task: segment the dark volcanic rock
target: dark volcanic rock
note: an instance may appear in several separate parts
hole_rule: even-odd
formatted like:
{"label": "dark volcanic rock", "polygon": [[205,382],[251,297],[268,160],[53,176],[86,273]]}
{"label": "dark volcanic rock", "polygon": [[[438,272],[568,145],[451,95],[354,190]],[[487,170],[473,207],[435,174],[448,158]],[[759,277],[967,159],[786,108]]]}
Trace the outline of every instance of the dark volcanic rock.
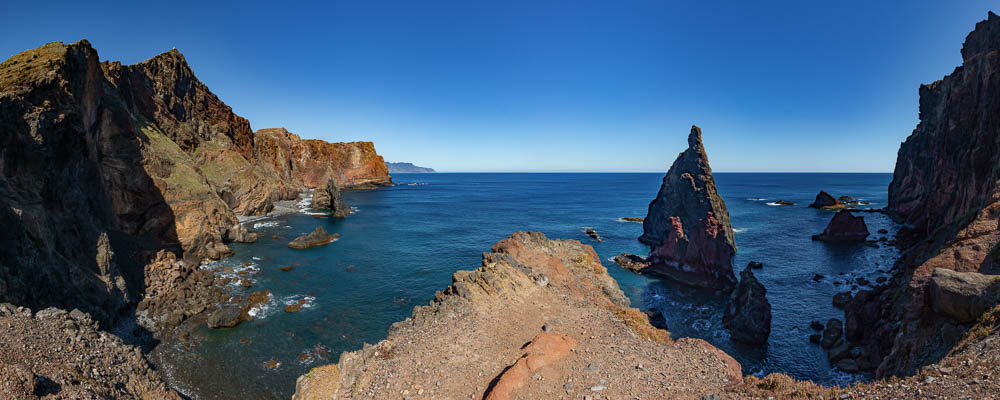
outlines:
{"label": "dark volcanic rock", "polygon": [[740,273],[740,282],[732,293],[729,306],[725,310],[723,318],[723,324],[730,332],[732,340],[752,344],[766,344],[771,330],[771,307],[766,297],[766,288],[755,278],[749,266]]}
{"label": "dark volcanic rock", "polygon": [[650,203],[648,213],[643,223],[644,233],[638,240],[653,247],[648,260],[657,268],[651,270],[668,277],[688,284],[710,288],[731,288],[737,283],[732,266],[732,259],[737,250],[725,203],[718,194],[712,173],[701,137],[701,130],[693,125],[688,140],[689,148],[681,153],[667,172],[656,198]]}
{"label": "dark volcanic rock", "polygon": [[314,231],[308,234],[301,235],[288,244],[288,247],[295,249],[304,249],[327,244],[332,242],[339,237],[339,234],[335,234],[331,235],[320,226],[318,226]]}
{"label": "dark volcanic rock", "polygon": [[814,208],[823,208],[834,207],[840,205],[840,202],[831,195],[824,191],[820,191],[817,195],[814,202],[808,206]]}
{"label": "dark volcanic rock", "polygon": [[832,301],[833,305],[837,308],[844,309],[849,302],[851,301],[852,297],[851,292],[841,292],[834,295]]}
{"label": "dark volcanic rock", "polygon": [[316,208],[325,208],[331,210],[331,216],[337,218],[344,218],[352,213],[352,209],[343,202],[340,188],[335,180],[329,179],[326,183],[316,188],[313,194],[312,206]]}
{"label": "dark volcanic rock", "polygon": [[864,242],[869,233],[863,217],[859,216],[855,216],[847,210],[841,210],[835,214],[822,234],[812,236],[813,240],[817,240],[829,242]]}
{"label": "dark volcanic rock", "polygon": [[207,322],[208,327],[213,329],[234,327],[243,322],[253,321],[253,317],[249,314],[251,310],[269,301],[270,297],[270,290],[261,290],[236,299],[236,303],[224,305],[212,313],[208,315]]}
{"label": "dark volcanic rock", "polygon": [[843,323],[839,319],[831,318],[827,323],[822,335],[822,339],[821,344],[823,348],[828,349],[832,348],[840,339],[843,333]]}
{"label": "dark volcanic rock", "polygon": [[628,269],[634,272],[640,272],[649,265],[645,258],[634,254],[626,253],[622,253],[614,258],[614,262],[623,268]]}
{"label": "dark volcanic rock", "polygon": [[584,231],[588,236],[598,242],[602,242],[603,240],[599,234],[598,234],[594,228],[590,227],[585,227]]}

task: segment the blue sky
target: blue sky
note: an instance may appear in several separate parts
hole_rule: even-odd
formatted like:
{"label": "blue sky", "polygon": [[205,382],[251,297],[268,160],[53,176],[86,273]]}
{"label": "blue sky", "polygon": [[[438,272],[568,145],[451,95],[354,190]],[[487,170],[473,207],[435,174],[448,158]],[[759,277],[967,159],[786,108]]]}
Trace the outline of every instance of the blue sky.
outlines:
{"label": "blue sky", "polygon": [[4,2],[0,7],[0,58],[53,41],[90,40],[103,59],[134,63],[175,47],[184,53],[200,79],[255,128],[284,127],[305,137],[337,141],[371,140],[387,161],[406,161],[447,171],[664,171],[682,149],[691,123],[701,126],[714,171],[892,171],[898,146],[917,124],[918,85],[938,80],[961,63],[960,46],[975,24],[986,17],[991,1],[671,2],[425,1],[235,3],[209,6],[179,1],[142,5],[131,2]]}

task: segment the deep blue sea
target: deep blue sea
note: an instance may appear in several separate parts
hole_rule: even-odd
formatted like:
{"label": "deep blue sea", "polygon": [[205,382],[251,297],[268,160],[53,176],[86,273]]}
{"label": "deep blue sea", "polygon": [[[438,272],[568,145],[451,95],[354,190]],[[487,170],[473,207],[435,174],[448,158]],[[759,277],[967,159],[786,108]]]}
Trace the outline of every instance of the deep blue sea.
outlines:
{"label": "deep blue sea", "polygon": [[[825,351],[808,341],[810,320],[844,316],[830,304],[833,294],[848,288],[833,283],[847,275],[864,276],[873,282],[895,261],[895,249],[863,245],[832,245],[811,241],[809,237],[822,231],[834,212],[806,208],[821,188],[838,197],[846,194],[872,203],[867,207],[884,208],[891,174],[715,173],[718,188],[728,207],[737,240],[736,274],[751,260],[766,265],[755,273],[767,289],[773,315],[771,341],[765,349],[732,344],[721,322],[721,311],[729,299],[623,269],[609,260],[623,251],[644,255],[649,250],[635,239],[642,233],[642,224],[620,221],[621,217],[645,217],[648,205],[659,189],[663,173],[439,173],[395,175],[393,181],[425,185],[403,185],[371,191],[345,192],[344,201],[359,211],[345,219],[318,218],[303,213],[247,224],[263,236],[256,244],[233,244],[236,255],[222,263],[239,268],[244,262],[252,262],[254,290],[270,289],[274,300],[253,321],[228,330],[198,329],[192,336],[198,344],[186,350],[180,343],[159,348],[154,357],[179,389],[196,398],[288,399],[297,377],[319,363],[335,362],[341,351],[355,350],[384,338],[390,325],[409,316],[413,306],[426,304],[437,291],[449,285],[454,270],[478,268],[482,254],[498,241],[516,231],[535,230],[554,238],[573,238],[593,246],[635,307],[663,309],[672,337],[702,337],[741,361],[745,373],[779,372],[825,384],[843,384],[865,378],[836,372],[826,362]],[[295,237],[319,226],[342,237],[331,245],[305,250],[291,250],[285,245]],[[893,222],[879,213],[863,213],[874,239],[880,227],[895,233]],[[305,298],[305,308],[297,313],[285,313],[283,306]],[[582,232],[587,226],[595,228],[605,241],[596,243]],[[777,200],[795,201],[797,206],[768,205]],[[265,360],[281,362],[277,370],[264,367]],[[320,345],[330,353],[327,360],[315,347]],[[278,269],[287,264],[295,267],[287,273]],[[817,282],[812,279],[818,272],[826,277]]]}

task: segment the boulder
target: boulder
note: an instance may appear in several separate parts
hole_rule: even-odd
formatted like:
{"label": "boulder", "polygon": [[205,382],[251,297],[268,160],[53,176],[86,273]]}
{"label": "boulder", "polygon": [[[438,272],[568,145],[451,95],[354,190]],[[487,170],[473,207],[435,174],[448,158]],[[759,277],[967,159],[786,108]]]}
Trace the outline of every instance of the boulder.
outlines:
{"label": "boulder", "polygon": [[339,234],[330,234],[319,225],[314,231],[308,234],[301,235],[288,244],[288,247],[295,249],[305,249],[330,243],[339,238]]}
{"label": "boulder", "polygon": [[864,242],[869,234],[869,232],[862,216],[854,216],[849,210],[841,210],[835,214],[822,234],[814,235],[811,239],[828,242]]}
{"label": "boulder", "polygon": [[701,131],[697,126],[693,126],[688,137],[688,149],[680,154],[667,172],[657,195],[651,202],[643,224],[644,233],[638,239],[652,248],[648,260],[657,267],[652,271],[669,278],[691,285],[714,289],[731,289],[737,282],[732,266],[732,259],[737,250],[727,208],[717,190],[702,140]]}
{"label": "boulder", "polygon": [[640,272],[649,265],[645,258],[634,254],[626,253],[622,253],[614,258],[614,262],[623,268],[636,272]]}
{"label": "boulder", "polygon": [[602,242],[603,240],[599,234],[598,234],[594,228],[590,227],[585,227],[584,231],[587,235],[593,239],[598,242]]}
{"label": "boulder", "polygon": [[343,218],[351,214],[354,211],[342,201],[341,191],[336,181],[332,178],[315,189],[313,193],[313,197],[312,206],[316,208],[325,208],[331,210],[331,217],[339,218]]}
{"label": "boulder", "polygon": [[814,208],[825,208],[834,207],[842,204],[838,200],[828,193],[822,190],[817,194],[813,203],[808,206]]}
{"label": "boulder", "polygon": [[668,330],[668,325],[666,319],[663,314],[662,311],[654,307],[647,310],[645,313],[647,316],[651,325],[657,328],[661,329]]}
{"label": "boulder", "polygon": [[986,311],[1000,303],[1000,275],[986,275],[973,272],[958,272],[946,269],[938,268],[933,271],[930,281],[930,297],[932,306],[935,312],[949,317],[960,323],[974,322]]}
{"label": "boulder", "polygon": [[244,243],[251,243],[255,242],[258,238],[258,234],[249,232],[242,224],[236,222],[229,230],[227,234],[230,241]]}
{"label": "boulder", "polygon": [[771,307],[766,297],[766,289],[755,277],[750,267],[746,267],[740,274],[740,282],[731,295],[730,302],[723,315],[723,324],[730,332],[732,340],[739,342],[751,344],[766,344],[771,330]]}
{"label": "boulder", "polygon": [[832,302],[835,308],[844,309],[849,302],[851,301],[852,297],[851,292],[840,292],[833,296]]}
{"label": "boulder", "polygon": [[254,320],[250,313],[251,310],[269,301],[270,297],[270,290],[260,290],[243,297],[239,297],[235,303],[226,304],[210,314],[209,315],[206,322],[208,327],[213,329],[222,328],[231,328],[236,326],[243,322],[248,322]]}
{"label": "boulder", "polygon": [[841,320],[834,318],[828,319],[828,321],[822,335],[821,344],[823,348],[828,349],[832,348],[841,338],[843,331],[843,324]]}

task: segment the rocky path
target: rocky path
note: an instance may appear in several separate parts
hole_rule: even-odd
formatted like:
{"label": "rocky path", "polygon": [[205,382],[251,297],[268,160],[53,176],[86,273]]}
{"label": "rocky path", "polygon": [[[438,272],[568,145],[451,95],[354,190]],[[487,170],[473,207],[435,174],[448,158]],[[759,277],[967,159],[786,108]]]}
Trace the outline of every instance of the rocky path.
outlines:
{"label": "rocky path", "polygon": [[33,317],[31,310],[0,303],[0,398],[5,399],[164,399],[181,400],[152,369],[138,348],[124,344],[118,337],[100,330],[88,315],[78,311],[68,312],[52,308],[39,311]]}
{"label": "rocky path", "polygon": [[[643,313],[633,309],[590,247],[571,240],[549,240],[539,233],[517,233],[495,245],[492,254],[484,255],[483,266],[475,271],[458,271],[454,283],[428,306],[416,307],[413,317],[394,325],[387,340],[359,351],[343,354],[339,363],[318,368],[298,380],[296,399],[342,398],[479,399],[489,395],[491,399],[626,398],[691,398],[722,393],[727,385],[742,382],[739,363],[702,340],[684,339],[674,343],[666,332],[652,327]],[[513,374],[515,388],[506,393],[493,393],[494,386],[507,387],[509,382],[496,386],[501,374],[532,350],[528,344],[541,334],[564,336],[569,351],[534,369],[528,357],[528,373]]]}

